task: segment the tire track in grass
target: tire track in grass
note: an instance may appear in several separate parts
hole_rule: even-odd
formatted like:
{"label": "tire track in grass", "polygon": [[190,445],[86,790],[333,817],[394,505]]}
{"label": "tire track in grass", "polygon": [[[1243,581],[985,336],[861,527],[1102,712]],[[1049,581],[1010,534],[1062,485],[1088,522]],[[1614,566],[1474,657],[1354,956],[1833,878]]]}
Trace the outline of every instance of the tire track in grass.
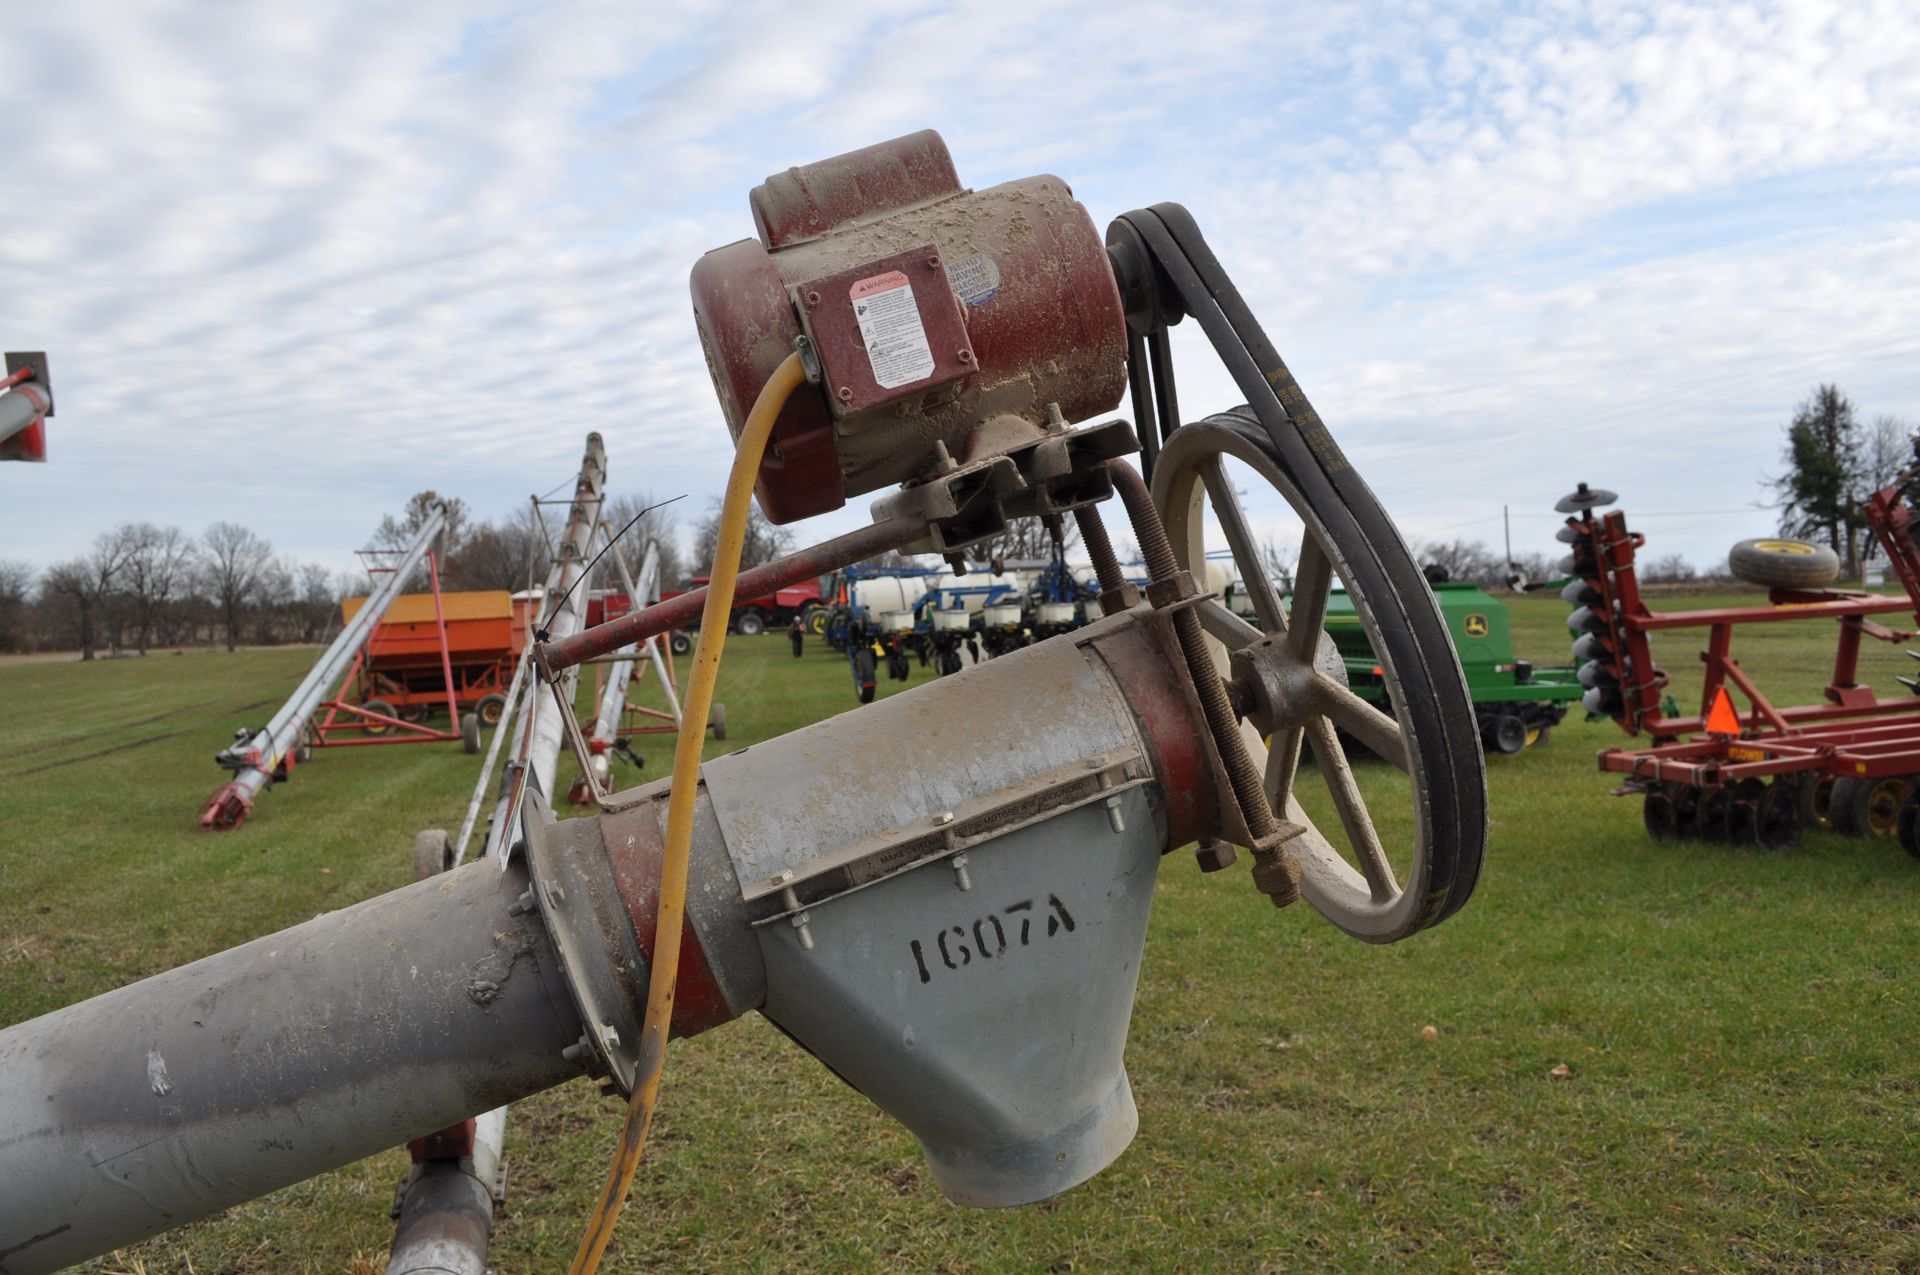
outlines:
{"label": "tire track in grass", "polygon": [[[74,757],[59,759],[24,769],[0,773],[0,779],[14,779],[23,778],[194,733],[233,713],[245,712],[276,702],[268,698],[220,710],[214,716],[202,719],[184,728],[118,744]],[[198,706],[187,706],[125,725],[141,725],[163,720]],[[72,743],[83,737],[69,737],[61,743]],[[3,759],[28,755],[21,753]],[[44,751],[36,748],[32,752]]]}

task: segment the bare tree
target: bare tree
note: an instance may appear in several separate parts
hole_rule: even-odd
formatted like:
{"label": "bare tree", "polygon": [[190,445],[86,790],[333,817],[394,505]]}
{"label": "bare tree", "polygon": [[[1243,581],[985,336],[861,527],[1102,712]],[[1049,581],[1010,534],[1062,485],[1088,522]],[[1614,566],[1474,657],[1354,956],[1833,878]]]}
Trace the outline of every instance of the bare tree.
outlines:
{"label": "bare tree", "polygon": [[0,650],[17,651],[28,649],[31,639],[27,610],[34,569],[28,564],[19,560],[0,559]]}
{"label": "bare tree", "polygon": [[1262,569],[1283,594],[1292,591],[1300,550],[1299,544],[1291,539],[1270,535],[1256,545]]}
{"label": "bare tree", "polygon": [[1680,553],[1672,553],[1653,560],[1639,573],[1641,578],[1649,583],[1680,583],[1693,581],[1698,578],[1698,571]]}
{"label": "bare tree", "polygon": [[462,588],[520,591],[544,580],[549,569],[556,534],[552,518],[529,502],[511,517],[499,523],[482,523],[469,532],[459,554],[451,562],[449,574]]}
{"label": "bare tree", "polygon": [[240,625],[245,608],[259,587],[262,577],[272,560],[271,544],[238,524],[222,521],[211,525],[203,536],[202,568],[206,587],[220,607],[228,651],[237,649]]}
{"label": "bare tree", "polygon": [[[997,560],[1006,563],[1043,563],[1051,560],[1053,549],[1052,534],[1041,518],[1029,517],[1011,520],[1005,531],[968,547],[966,553],[970,562],[983,565]],[[1077,525],[1071,518],[1063,521],[1063,545],[1070,551],[1079,541]]]}
{"label": "bare tree", "polygon": [[114,533],[119,539],[124,557],[119,585],[132,606],[137,648],[142,655],[146,654],[157,621],[186,585],[193,565],[193,546],[177,527],[160,528],[145,522],[124,525]]}
{"label": "bare tree", "polygon": [[297,565],[291,558],[269,560],[261,570],[255,593],[253,640],[258,644],[271,644],[283,640],[297,600],[295,577]]}
{"label": "bare tree", "polygon": [[90,553],[56,565],[48,570],[42,581],[43,594],[66,600],[83,661],[94,659],[104,613],[126,554],[125,539],[117,532],[106,532],[97,537]]}
{"label": "bare tree", "polygon": [[332,573],[322,564],[306,563],[299,567],[297,577],[300,640],[311,643],[321,641],[330,629],[338,599],[334,589]]}
{"label": "bare tree", "polygon": [[1457,581],[1473,581],[1486,585],[1505,584],[1506,570],[1501,559],[1481,541],[1455,540],[1445,541],[1414,541],[1409,545],[1415,557],[1424,567],[1443,572],[1446,579]]}
{"label": "bare tree", "polygon": [[1883,414],[1876,417],[1869,427],[1862,451],[1864,486],[1869,493],[1896,486],[1902,486],[1902,476],[1916,461],[1915,447],[1920,437],[1909,423],[1899,417]]}
{"label": "bare tree", "polygon": [[609,502],[604,509],[603,518],[612,533],[621,535],[621,549],[635,571],[643,559],[649,542],[656,546],[659,554],[661,581],[677,584],[685,577],[675,505],[659,501],[649,492],[625,494]]}
{"label": "bare tree", "polygon": [[[771,561],[790,551],[794,544],[794,534],[789,529],[773,524],[766,519],[755,502],[749,510],[740,566],[745,569]],[[692,570],[703,575],[713,562],[721,515],[721,502],[716,498],[711,504],[709,513],[694,526],[691,554]]]}

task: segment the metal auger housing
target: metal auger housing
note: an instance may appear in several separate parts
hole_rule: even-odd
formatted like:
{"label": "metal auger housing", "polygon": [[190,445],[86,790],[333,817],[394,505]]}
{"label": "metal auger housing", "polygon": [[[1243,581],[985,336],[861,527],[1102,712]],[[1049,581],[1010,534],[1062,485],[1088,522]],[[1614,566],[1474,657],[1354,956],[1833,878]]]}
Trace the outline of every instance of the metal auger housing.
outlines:
{"label": "metal auger housing", "polygon": [[[1159,853],[1217,829],[1221,815],[1198,704],[1181,676],[1169,618],[1146,607],[708,764],[699,808],[674,1028],[689,1035],[758,1009],[918,1134],[943,1190],[969,1204],[1014,1204],[1058,1193],[1100,1170],[1127,1144],[1137,1120],[1120,1062]],[[664,782],[622,795],[623,810],[555,824],[536,798],[526,805],[527,854],[506,867],[486,859],[1,1032],[0,1246],[8,1272],[51,1271],[500,1106],[588,1071],[625,1090],[644,1006],[666,795]]]}

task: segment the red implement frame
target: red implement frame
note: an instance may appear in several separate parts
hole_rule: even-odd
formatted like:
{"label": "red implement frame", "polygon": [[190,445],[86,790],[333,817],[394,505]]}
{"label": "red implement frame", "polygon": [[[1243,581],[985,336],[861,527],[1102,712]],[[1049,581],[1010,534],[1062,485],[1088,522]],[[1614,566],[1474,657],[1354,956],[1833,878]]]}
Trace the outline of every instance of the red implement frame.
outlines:
{"label": "red implement frame", "polygon": [[[352,688],[358,687],[380,640],[381,626],[376,624],[344,676],[334,697],[322,703],[327,715],[313,724],[314,743],[323,747],[336,747],[457,740],[462,737],[458,698],[460,688],[454,676],[435,552],[428,552],[426,560],[430,576],[449,728],[439,729],[392,715],[373,712],[346,698]],[[369,575],[390,571],[394,568],[368,565]],[[363,558],[396,551],[361,550]],[[406,703],[417,702],[420,697],[406,696]]]}
{"label": "red implement frame", "polygon": [[[1710,789],[1747,779],[1809,773],[1861,778],[1920,774],[1920,696],[1882,699],[1856,678],[1862,637],[1895,643],[1913,640],[1915,630],[1891,629],[1868,617],[1907,612],[1920,624],[1920,548],[1913,542],[1911,516],[1893,487],[1868,499],[1867,519],[1906,590],[1906,598],[1839,590],[1773,589],[1767,605],[1678,612],[1650,612],[1642,599],[1633,560],[1645,537],[1627,530],[1624,512],[1615,510],[1598,519],[1590,512],[1568,520],[1568,525],[1591,539],[1599,572],[1594,582],[1614,623],[1630,678],[1621,688],[1622,709],[1615,719],[1629,734],[1650,734],[1654,745],[1640,749],[1612,748],[1598,755],[1600,769],[1629,776],[1637,789],[1667,783]],[[1824,619],[1838,622],[1834,663],[1822,704],[1775,706],[1731,654],[1732,630],[1738,624]],[[1667,677],[1653,662],[1648,634],[1658,629],[1708,628],[1701,710],[1694,716],[1666,716],[1660,704]],[[1708,731],[1706,717],[1723,688],[1747,701],[1737,736]]]}
{"label": "red implement frame", "polygon": [[[615,733],[617,739],[649,734],[677,734],[679,727],[672,713],[633,703],[629,700],[624,702],[621,718]],[[600,601],[603,622],[624,617],[635,610],[632,600],[622,595],[608,595]],[[676,665],[670,645],[663,647],[661,663],[675,702],[679,700]],[[590,703],[599,704],[607,673],[603,667],[596,666]],[[643,649],[635,652],[635,682],[639,681],[639,671],[651,663]],[[590,747],[599,752],[604,743],[597,739],[589,739]],[[668,643],[668,635],[661,635],[651,640]]]}

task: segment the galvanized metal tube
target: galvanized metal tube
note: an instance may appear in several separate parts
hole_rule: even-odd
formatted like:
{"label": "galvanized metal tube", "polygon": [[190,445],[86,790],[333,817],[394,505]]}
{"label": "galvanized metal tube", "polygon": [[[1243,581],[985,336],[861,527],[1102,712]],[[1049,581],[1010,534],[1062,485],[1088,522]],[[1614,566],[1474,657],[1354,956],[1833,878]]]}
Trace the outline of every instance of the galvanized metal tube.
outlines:
{"label": "galvanized metal tube", "polygon": [[[489,1175],[471,1176],[455,1162],[429,1161],[401,1201],[401,1218],[389,1256],[388,1275],[484,1275],[494,1209]],[[584,578],[602,508],[606,468],[605,450],[598,432],[588,434],[566,531],[541,604],[557,607],[546,620],[549,632],[571,633],[583,623],[591,582]],[[550,794],[564,727],[557,703],[537,686],[530,686],[529,728],[518,756],[525,764],[520,781],[534,783],[540,792]],[[504,1106],[484,1113],[475,1131],[474,1162],[498,1164],[502,1157],[506,1111]],[[498,864],[505,868],[514,830],[505,825],[512,821],[510,801],[496,814]],[[577,675],[565,679],[564,692],[571,699]]]}
{"label": "galvanized metal tube", "polygon": [[54,1270],[347,1163],[580,1074],[560,1054],[582,1031],[546,930],[535,915],[508,910],[528,884],[524,870],[476,863],[18,1025],[0,1033],[0,1267],[15,1275]]}
{"label": "galvanized metal tube", "polygon": [[[926,534],[926,527],[901,518],[868,526],[739,574],[735,589],[737,598],[752,598],[777,591],[908,544]],[[704,586],[592,628],[566,639],[546,643],[539,658],[550,674],[572,667],[590,657],[610,653],[638,640],[693,623],[702,613],[707,592]]]}
{"label": "galvanized metal tube", "polygon": [[522,651],[506,694],[500,718],[495,728],[457,837],[453,844],[455,867],[466,860],[466,849],[504,742],[516,719],[516,710],[521,705],[533,647],[530,642]]}
{"label": "galvanized metal tube", "polygon": [[[617,736],[640,651],[632,644],[621,649],[629,658],[615,663],[610,670],[595,720],[589,735],[590,741],[604,748],[610,746]],[[658,547],[649,542],[638,577],[630,571],[624,554],[617,543],[610,544],[610,552],[633,610],[640,609],[657,587],[659,568]],[[647,638],[642,642],[657,665],[659,658],[656,638]],[[679,717],[677,698],[673,704],[676,727]],[[662,684],[671,696],[671,685],[662,676]]]}
{"label": "galvanized metal tube", "polygon": [[[541,606],[558,604],[558,609],[543,621],[550,640],[563,640],[583,628],[589,583],[580,578],[589,560],[594,530],[598,526],[606,472],[605,452],[599,433],[589,433],[567,528],[547,583]],[[496,804],[484,853],[504,864],[519,833],[512,814],[518,807],[521,787],[531,781],[542,794],[551,798],[554,773],[565,728],[551,685],[543,685],[536,653],[532,680],[528,687],[524,729],[510,760],[520,763],[519,771],[510,771]],[[569,676],[560,688],[570,704],[577,678]]]}
{"label": "galvanized metal tube", "polygon": [[404,590],[408,578],[419,565],[446,524],[445,506],[435,506],[399,561],[317,661],[278,712],[245,746],[251,761],[237,769],[232,780],[218,789],[201,813],[201,827],[232,828],[243,822],[259,791],[268,785],[281,762],[298,744],[300,736],[329,689],[343,673],[372,630]]}

